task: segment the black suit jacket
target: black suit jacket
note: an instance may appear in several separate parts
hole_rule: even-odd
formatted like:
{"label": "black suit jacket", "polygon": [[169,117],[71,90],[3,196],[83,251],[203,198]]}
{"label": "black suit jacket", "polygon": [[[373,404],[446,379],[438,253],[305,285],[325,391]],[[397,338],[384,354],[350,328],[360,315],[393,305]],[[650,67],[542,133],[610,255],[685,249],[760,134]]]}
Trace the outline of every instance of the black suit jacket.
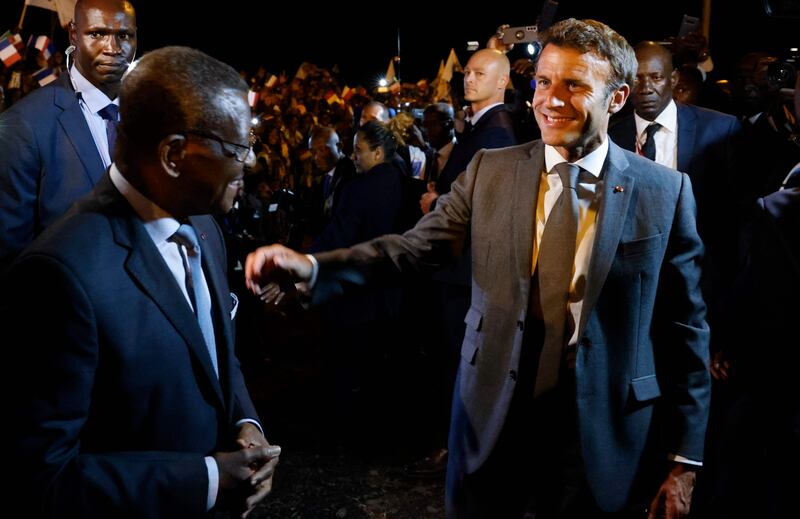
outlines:
{"label": "black suit jacket", "polygon": [[73,203],[92,189],[106,171],[68,76],[64,74],[58,80],[43,88],[34,91],[0,115],[0,230],[0,269],[7,264],[45,228],[65,213]]}
{"label": "black suit jacket", "polygon": [[443,169],[438,175],[436,187],[439,194],[444,194],[448,192],[453,181],[465,170],[475,154],[481,149],[490,149],[507,147],[517,144],[514,132],[511,112],[506,106],[501,104],[490,109],[483,115],[470,131],[460,135]]}
{"label": "black suit jacket", "polygon": [[210,290],[216,335],[219,379],[214,373],[199,325],[176,281],[135,212],[106,175],[90,196],[80,201],[66,217],[46,230],[11,266],[4,288],[0,318],[9,348],[9,365],[15,367],[15,390],[9,420],[14,425],[8,447],[14,473],[14,499],[44,515],[64,517],[204,517],[209,483],[204,457],[219,449],[230,450],[240,418],[257,418],[233,350],[232,300],[225,276],[225,253],[221,233],[210,215],[190,218],[200,238],[203,266]]}

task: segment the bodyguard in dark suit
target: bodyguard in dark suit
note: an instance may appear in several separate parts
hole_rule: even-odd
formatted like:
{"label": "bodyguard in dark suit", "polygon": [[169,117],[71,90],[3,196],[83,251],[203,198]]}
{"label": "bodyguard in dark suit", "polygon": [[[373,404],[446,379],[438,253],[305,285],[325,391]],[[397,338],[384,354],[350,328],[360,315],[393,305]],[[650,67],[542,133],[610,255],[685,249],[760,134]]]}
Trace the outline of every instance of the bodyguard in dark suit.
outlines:
{"label": "bodyguard in dark suit", "polygon": [[279,450],[266,442],[233,350],[235,302],[226,283],[224,247],[221,232],[208,212],[228,212],[246,161],[254,159],[248,139],[247,87],[235,70],[193,49],[169,47],[145,55],[127,78],[120,94],[122,119],[115,162],[93,191],[40,237],[12,264],[5,280],[0,316],[8,347],[8,362],[16,374],[8,421],[14,425],[8,447],[14,474],[13,500],[40,517],[204,517],[208,509],[225,500],[240,512],[250,509],[268,493]]}
{"label": "bodyguard in dark suit", "polygon": [[111,161],[109,150],[117,120],[117,97],[122,76],[136,53],[136,20],[133,7],[128,0],[80,0],[75,5],[74,20],[69,29],[70,42],[74,47],[72,68],[57,81],[34,92],[0,115],[0,222],[0,270],[6,265],[45,228],[65,213],[72,203],[90,191],[102,176]]}
{"label": "bodyguard in dark suit", "polygon": [[609,130],[610,137],[623,148],[637,152],[661,164],[687,174],[691,180],[697,205],[698,229],[706,247],[703,288],[708,303],[713,308],[721,288],[728,285],[733,272],[737,233],[739,228],[738,207],[735,203],[737,188],[737,146],[741,146],[740,138],[741,126],[734,116],[694,106],[673,102],[673,90],[679,74],[673,69],[670,52],[656,42],[642,42],[635,47],[638,64],[636,80],[631,96],[635,111],[613,125]]}
{"label": "bodyguard in dark suit", "polygon": [[363,284],[382,270],[404,270],[438,265],[451,258],[452,244],[472,235],[472,295],[453,404],[446,499],[448,517],[519,518],[532,511],[537,518],[602,517],[618,512],[624,517],[656,517],[662,507],[668,519],[687,515],[694,481],[693,467],[701,464],[709,398],[708,335],[699,283],[702,246],[696,230],[692,190],[688,177],[623,150],[606,137],[608,118],[624,106],[637,67],[633,50],[621,36],[599,22],[568,19],[553,26],[541,37],[544,47],[538,62],[533,107],[544,140],[510,148],[479,152],[435,210],[403,236],[386,236],[350,248],[306,257],[279,246],[261,248],[249,256],[245,269],[250,288],[258,294],[273,268],[312,282],[312,298],[322,300],[353,284]]}

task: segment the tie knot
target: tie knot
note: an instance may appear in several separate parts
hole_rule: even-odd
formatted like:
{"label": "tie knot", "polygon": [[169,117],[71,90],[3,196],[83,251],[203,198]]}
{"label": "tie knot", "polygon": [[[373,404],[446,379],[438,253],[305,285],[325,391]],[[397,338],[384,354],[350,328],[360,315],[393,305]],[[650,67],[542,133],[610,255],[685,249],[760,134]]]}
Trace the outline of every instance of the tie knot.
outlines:
{"label": "tie knot", "polygon": [[115,103],[111,103],[106,106],[97,112],[103,119],[116,122],[118,121],[119,108]]}
{"label": "tie knot", "polygon": [[646,127],[645,131],[647,139],[652,139],[654,134],[662,127],[662,125],[656,122],[652,123]]}
{"label": "tie knot", "polygon": [[181,224],[178,230],[172,236],[173,241],[178,242],[194,255],[195,254],[199,255],[200,251],[198,240],[196,233],[192,226],[189,224]]}
{"label": "tie knot", "polygon": [[563,162],[553,167],[560,178],[564,189],[576,189],[578,182],[578,178],[580,171],[580,167],[574,164]]}

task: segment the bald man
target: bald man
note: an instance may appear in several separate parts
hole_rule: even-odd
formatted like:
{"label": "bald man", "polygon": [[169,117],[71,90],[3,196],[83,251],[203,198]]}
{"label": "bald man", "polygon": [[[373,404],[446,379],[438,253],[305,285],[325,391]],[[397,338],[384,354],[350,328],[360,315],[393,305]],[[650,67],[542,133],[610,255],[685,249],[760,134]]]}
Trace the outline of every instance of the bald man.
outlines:
{"label": "bald man", "polygon": [[75,4],[74,17],[69,29],[70,44],[75,47],[69,72],[46,87],[37,90],[0,115],[0,222],[0,270],[49,225],[62,215],[76,200],[91,190],[111,164],[113,143],[118,116],[118,93],[123,75],[136,53],[136,18],[133,4],[123,0],[80,0]]}

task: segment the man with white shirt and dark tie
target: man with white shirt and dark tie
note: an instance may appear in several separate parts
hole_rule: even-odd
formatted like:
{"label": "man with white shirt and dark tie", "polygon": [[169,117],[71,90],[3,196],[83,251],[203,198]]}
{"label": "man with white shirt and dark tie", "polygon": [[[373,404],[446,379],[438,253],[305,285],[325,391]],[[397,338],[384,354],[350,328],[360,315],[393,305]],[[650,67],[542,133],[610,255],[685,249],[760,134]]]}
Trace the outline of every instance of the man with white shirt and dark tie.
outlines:
{"label": "man with white shirt and dark tie", "polygon": [[205,517],[212,507],[223,505],[246,513],[268,494],[280,449],[267,443],[233,351],[236,300],[230,293],[225,274],[226,255],[220,230],[209,213],[225,213],[231,208],[246,162],[254,161],[246,85],[232,68],[196,50],[169,46],[147,54],[127,78],[120,92],[121,119],[114,162],[93,190],[19,256],[6,273],[0,315],[16,377],[8,420],[14,424],[9,447],[15,477],[11,494],[35,516],[98,517]]}
{"label": "man with white shirt and dark tie", "polygon": [[609,135],[615,143],[670,168],[687,174],[691,180],[697,206],[697,221],[698,229],[706,247],[704,262],[703,292],[713,311],[719,292],[730,283],[735,263],[737,234],[740,217],[737,202],[738,181],[737,146],[741,147],[741,125],[734,116],[695,106],[676,103],[673,99],[673,91],[678,79],[677,71],[673,68],[671,52],[657,42],[645,41],[635,46],[638,67],[631,95],[635,111],[609,127]]}
{"label": "man with white shirt and dark tie", "polygon": [[78,0],[69,29],[72,63],[67,73],[51,84],[35,91],[0,115],[0,222],[0,271],[45,228],[54,222],[79,198],[90,191],[111,164],[111,150],[118,120],[118,94],[122,78],[136,52],[136,17],[132,2],[125,0]]}
{"label": "man with white shirt and dark tie", "polygon": [[322,301],[353,285],[362,285],[381,273],[431,268],[452,260],[467,235],[471,237],[472,276],[471,296],[452,407],[446,494],[447,518],[600,518],[685,517],[689,511],[696,470],[702,461],[709,397],[708,332],[699,284],[702,247],[695,225],[693,197],[689,177],[621,149],[607,137],[608,118],[624,106],[636,73],[635,52],[620,35],[598,21],[567,19],[540,35],[543,49],[538,60],[533,108],[543,140],[499,150],[481,150],[433,211],[402,236],[386,236],[345,249],[306,256],[280,246],[261,247],[249,256],[244,269],[250,288],[270,301],[281,293],[269,276],[276,271],[309,283],[312,302]]}

